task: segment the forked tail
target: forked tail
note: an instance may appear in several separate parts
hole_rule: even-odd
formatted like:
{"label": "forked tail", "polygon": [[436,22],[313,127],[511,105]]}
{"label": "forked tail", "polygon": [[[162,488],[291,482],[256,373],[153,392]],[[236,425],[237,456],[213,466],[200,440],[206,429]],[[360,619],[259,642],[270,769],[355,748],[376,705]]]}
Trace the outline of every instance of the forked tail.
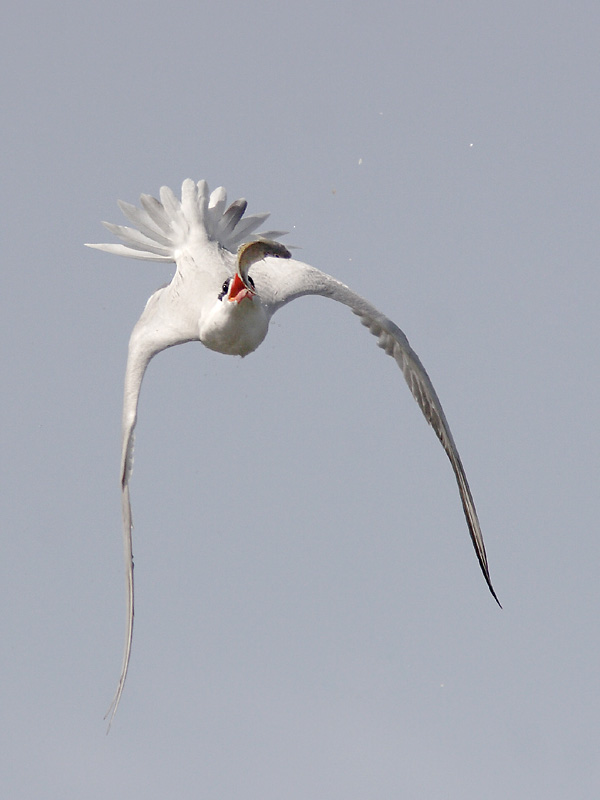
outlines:
{"label": "forked tail", "polygon": [[247,206],[246,199],[235,200],[227,208],[227,194],[222,186],[210,193],[205,179],[196,184],[190,178],[183,181],[181,202],[169,187],[161,187],[159,200],[150,195],[142,194],[140,198],[141,208],[119,200],[119,205],[124,215],[136,227],[130,227],[104,222],[105,227],[124,243],[122,244],[87,244],[87,246],[111,253],[144,260],[168,262],[175,261],[175,252],[192,238],[204,238],[216,242],[234,254],[240,244],[261,238],[276,239],[286,233],[278,231],[255,232],[268,219],[269,213],[260,213],[243,216]]}

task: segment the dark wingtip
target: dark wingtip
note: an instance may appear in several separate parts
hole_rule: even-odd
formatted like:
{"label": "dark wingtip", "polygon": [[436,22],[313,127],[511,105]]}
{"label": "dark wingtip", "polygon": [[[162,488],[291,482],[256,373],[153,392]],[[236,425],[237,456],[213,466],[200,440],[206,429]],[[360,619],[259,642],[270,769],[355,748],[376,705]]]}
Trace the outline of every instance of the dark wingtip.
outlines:
{"label": "dark wingtip", "polygon": [[490,585],[489,587],[492,595],[498,605],[501,610],[503,607],[498,598],[494,590]]}
{"label": "dark wingtip", "polygon": [[490,592],[496,602],[501,609],[503,608],[498,598],[491,582],[489,574],[485,568],[481,564],[483,574],[487,585]]}

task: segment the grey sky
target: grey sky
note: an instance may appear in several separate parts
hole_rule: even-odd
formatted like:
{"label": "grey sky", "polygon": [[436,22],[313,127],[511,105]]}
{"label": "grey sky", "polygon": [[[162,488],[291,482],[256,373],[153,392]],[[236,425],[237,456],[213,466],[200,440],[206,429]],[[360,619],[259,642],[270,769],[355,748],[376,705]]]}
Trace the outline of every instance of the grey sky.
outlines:
{"label": "grey sky", "polygon": [[[589,798],[600,789],[598,753],[598,489],[599,121],[598,6],[594,3],[232,3],[132,3],[75,4],[66,14],[52,3],[23,3],[2,28],[4,292],[1,320],[4,347],[0,596],[2,607],[2,786],[7,798],[287,798]],[[271,210],[270,226],[288,229],[298,257],[338,277],[385,312],[406,332],[440,395],[475,495],[501,612],[489,595],[472,549],[450,466],[393,364],[348,310],[318,298],[300,300],[276,315],[262,348],[244,360],[216,355],[197,343],[162,353],[150,365],[142,393],[132,490],[137,603],[132,664],[121,707],[108,738],[103,719],[118,678],[125,621],[118,476],[121,391],[128,335],[148,296],[171,276],[171,269],[87,251],[82,242],[108,240],[100,220],[123,221],[115,200],[134,201],[166,184],[178,192],[185,177],[227,187],[230,198],[247,197],[251,211]]]}

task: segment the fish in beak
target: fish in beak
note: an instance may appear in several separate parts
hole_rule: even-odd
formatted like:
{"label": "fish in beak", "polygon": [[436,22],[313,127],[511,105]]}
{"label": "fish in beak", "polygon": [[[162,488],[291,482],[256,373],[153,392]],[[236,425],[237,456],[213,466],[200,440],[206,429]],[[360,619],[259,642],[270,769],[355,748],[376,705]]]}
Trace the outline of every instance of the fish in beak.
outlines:
{"label": "fish in beak", "polygon": [[248,274],[249,269],[252,264],[267,257],[290,258],[292,254],[280,243],[264,239],[243,244],[238,248],[236,267],[236,271],[230,284],[227,299],[232,302],[240,303],[245,298],[252,299],[256,294],[254,283]]}

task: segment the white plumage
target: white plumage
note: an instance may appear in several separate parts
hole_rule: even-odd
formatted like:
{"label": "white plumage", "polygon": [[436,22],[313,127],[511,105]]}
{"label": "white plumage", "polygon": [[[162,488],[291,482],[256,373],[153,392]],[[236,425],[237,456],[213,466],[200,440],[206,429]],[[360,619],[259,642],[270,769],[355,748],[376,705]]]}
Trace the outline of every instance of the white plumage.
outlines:
{"label": "white plumage", "polygon": [[132,525],[129,486],[133,457],[133,442],[139,394],[144,373],[152,356],[169,347],[197,339],[211,349],[226,354],[244,356],[256,349],[266,336],[271,317],[279,308],[302,295],[319,294],[347,305],[378,339],[378,345],[396,360],[417,403],[445,449],[455,474],[470,534],[483,575],[492,594],[497,599],[490,580],[485,549],[475,506],[458,452],[440,402],[427,373],[403,332],[387,317],[339,281],[313,267],[293,259],[283,245],[274,241],[284,234],[277,231],[255,232],[268,219],[268,214],[244,215],[247,203],[239,199],[227,207],[226,191],[221,187],[210,193],[205,180],[196,184],[190,179],[183,182],[181,202],[167,186],[160,189],[160,201],[149,195],[141,195],[141,208],[120,201],[121,210],[135,228],[104,223],[124,244],[92,244],[88,246],[115,254],[146,260],[177,263],[172,283],[152,294],[130,338],[125,380],[122,432],[121,478],[124,552],[127,581],[127,629],[122,669],[117,691],[107,715],[112,723],[123,691],[131,653],[134,607]]}

